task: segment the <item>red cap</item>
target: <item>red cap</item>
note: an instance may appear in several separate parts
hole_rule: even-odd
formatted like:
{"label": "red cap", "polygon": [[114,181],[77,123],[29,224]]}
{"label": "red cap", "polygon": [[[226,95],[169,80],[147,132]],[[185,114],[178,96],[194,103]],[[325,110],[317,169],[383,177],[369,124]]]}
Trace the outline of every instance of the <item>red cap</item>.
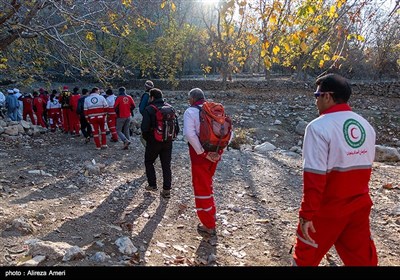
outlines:
{"label": "red cap", "polygon": [[44,92],[44,88],[40,88],[39,91],[40,93]]}
{"label": "red cap", "polygon": [[68,86],[63,86],[63,90],[68,90]]}

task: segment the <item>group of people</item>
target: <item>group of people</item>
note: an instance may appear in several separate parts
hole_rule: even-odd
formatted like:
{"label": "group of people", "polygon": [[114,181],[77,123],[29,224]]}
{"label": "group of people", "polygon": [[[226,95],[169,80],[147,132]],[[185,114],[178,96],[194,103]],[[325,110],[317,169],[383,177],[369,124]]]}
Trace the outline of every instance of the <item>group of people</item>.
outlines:
{"label": "group of people", "polygon": [[[316,79],[315,103],[320,116],[308,124],[305,132],[303,148],[303,195],[300,209],[296,240],[293,253],[293,266],[317,266],[333,245],[345,266],[375,266],[379,263],[376,248],[371,233],[369,216],[373,205],[369,192],[369,185],[375,153],[376,134],[371,124],[359,114],[353,112],[348,102],[352,92],[349,82],[342,76],[335,74],[328,74]],[[201,223],[196,227],[199,234],[215,242],[217,236],[216,225],[216,208],[213,189],[213,177],[224,150],[213,152],[206,152],[200,142],[200,120],[197,106],[201,106],[207,100],[201,88],[194,88],[188,92],[189,106],[183,116],[183,135],[188,143],[191,166],[191,175],[197,216]],[[149,190],[156,189],[153,163],[159,154],[163,169],[163,190],[171,190],[171,174],[170,165],[172,144],[156,146],[146,147],[145,164],[148,177]],[[151,103],[160,105],[163,101],[161,91],[153,88],[149,93]],[[147,126],[142,123],[143,137],[150,143]]]}
{"label": "group of people", "polygon": [[[371,232],[369,216],[373,205],[369,192],[369,184],[375,152],[376,133],[368,121],[352,110],[348,103],[352,92],[349,82],[338,74],[328,74],[316,79],[315,103],[320,116],[308,124],[305,131],[303,149],[303,194],[299,214],[299,219],[293,253],[293,265],[302,266],[318,266],[325,254],[334,246],[345,266],[377,266],[378,258]],[[188,93],[189,106],[185,111],[183,117],[183,135],[188,144],[191,166],[191,175],[197,216],[200,222],[197,226],[197,232],[211,241],[216,241],[217,234],[216,211],[213,188],[213,178],[224,151],[210,152],[205,151],[200,142],[200,120],[198,106],[202,106],[206,99],[204,92],[199,88],[193,88]],[[169,199],[172,186],[171,162],[173,142],[157,142],[152,131],[155,125],[156,111],[151,104],[159,107],[166,103],[162,91],[154,86],[150,80],[145,83],[146,90],[141,99],[139,109],[143,117],[141,127],[143,142],[145,146],[145,168],[148,185],[146,189],[150,191],[158,190],[154,162],[159,157],[161,162],[163,181],[161,196]],[[78,100],[78,107],[83,105],[83,114],[85,119],[89,121],[97,149],[106,146],[105,127],[106,116],[117,114],[117,134],[124,143],[124,147],[128,147],[130,140],[123,137],[127,129],[127,120],[135,107],[135,103],[124,88],[120,87],[118,97],[113,98],[108,91],[106,99],[99,94],[99,88],[94,88],[84,101]],[[112,130],[115,123],[112,116],[107,122],[112,134],[112,139],[116,139],[116,133]]]}

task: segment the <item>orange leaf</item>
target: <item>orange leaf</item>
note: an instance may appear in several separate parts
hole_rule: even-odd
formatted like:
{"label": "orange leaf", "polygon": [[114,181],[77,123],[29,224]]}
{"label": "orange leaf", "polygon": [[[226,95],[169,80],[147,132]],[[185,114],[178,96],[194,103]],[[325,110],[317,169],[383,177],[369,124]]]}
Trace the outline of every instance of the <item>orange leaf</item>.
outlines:
{"label": "orange leaf", "polygon": [[393,184],[391,183],[387,183],[383,185],[383,188],[386,189],[393,189]]}

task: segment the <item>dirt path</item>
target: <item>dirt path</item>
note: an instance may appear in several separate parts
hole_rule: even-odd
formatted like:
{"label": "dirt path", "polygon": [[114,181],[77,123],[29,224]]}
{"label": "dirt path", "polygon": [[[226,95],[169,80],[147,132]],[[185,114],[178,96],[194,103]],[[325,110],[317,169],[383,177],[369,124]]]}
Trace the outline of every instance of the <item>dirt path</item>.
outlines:
{"label": "dirt path", "polygon": [[[253,128],[251,135],[260,141],[263,137],[279,148],[265,155],[232,149],[226,151],[216,173],[214,184],[218,225],[218,242],[216,246],[212,246],[196,232],[197,218],[195,213],[187,145],[179,139],[174,143],[173,160],[173,187],[171,200],[162,199],[158,193],[145,192],[146,179],[143,166],[144,148],[135,134],[130,150],[124,151],[121,143],[109,143],[109,150],[95,151],[93,143],[85,145],[82,138],[72,138],[59,132],[53,134],[47,133],[33,139],[26,138],[13,142],[0,141],[0,182],[1,186],[0,213],[1,221],[0,266],[16,265],[29,259],[24,242],[35,238],[43,241],[62,242],[78,246],[86,253],[82,259],[64,261],[47,257],[40,265],[49,266],[175,266],[291,266],[290,249],[293,243],[302,189],[301,156],[288,152],[289,147],[296,145],[302,137],[293,133],[293,120],[300,114],[308,120],[316,113],[312,111],[312,101],[298,108],[266,92],[262,99],[239,98],[235,94],[226,105],[234,111],[235,127]],[[400,208],[399,187],[400,169],[399,163],[375,163],[371,184],[371,192],[374,203],[371,219],[373,232],[379,255],[379,264],[383,266],[400,266]],[[138,251],[130,255],[119,252],[115,242],[118,238],[128,236]],[[321,261],[321,266],[342,265],[333,250]],[[257,104],[265,114],[263,121],[247,115],[253,110],[247,108],[252,104]],[[86,169],[90,162],[100,166],[104,165],[100,174],[90,174]],[[26,232],[16,229],[15,219],[24,219],[29,226]],[[173,101],[182,111],[185,107],[184,96],[177,95]],[[104,253],[105,257],[102,261],[92,259],[98,251]],[[280,127],[267,125],[279,118],[283,123]],[[161,183],[161,164],[157,163],[158,179]],[[43,170],[46,174],[31,174],[32,170]],[[390,182],[394,188],[389,190],[382,187]],[[249,122],[239,123],[242,116],[248,117]],[[239,100],[247,102],[238,106]]]}

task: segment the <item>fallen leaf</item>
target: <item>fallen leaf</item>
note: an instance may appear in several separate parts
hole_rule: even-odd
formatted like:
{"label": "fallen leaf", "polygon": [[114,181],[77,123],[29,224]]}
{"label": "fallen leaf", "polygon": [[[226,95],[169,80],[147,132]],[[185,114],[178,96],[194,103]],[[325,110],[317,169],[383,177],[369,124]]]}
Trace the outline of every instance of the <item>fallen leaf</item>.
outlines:
{"label": "fallen leaf", "polygon": [[387,183],[383,185],[383,188],[386,189],[393,189],[393,184],[391,183]]}

